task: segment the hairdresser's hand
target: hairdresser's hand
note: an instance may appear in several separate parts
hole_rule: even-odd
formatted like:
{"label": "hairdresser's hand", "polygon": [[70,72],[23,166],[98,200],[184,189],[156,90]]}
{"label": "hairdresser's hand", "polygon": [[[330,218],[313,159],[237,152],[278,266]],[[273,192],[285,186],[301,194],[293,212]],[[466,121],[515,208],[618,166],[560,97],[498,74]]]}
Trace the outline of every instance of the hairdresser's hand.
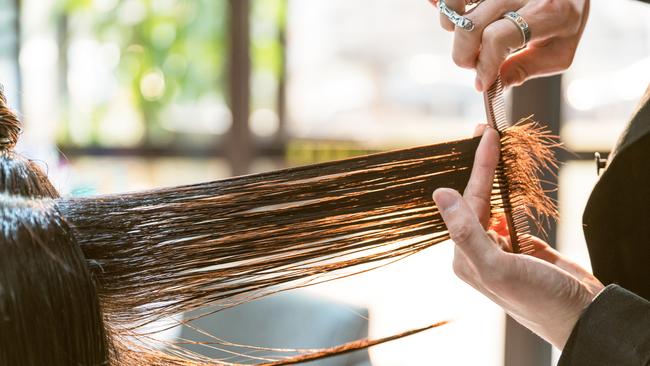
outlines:
{"label": "hairdresser's hand", "polygon": [[492,231],[486,232],[490,205],[490,196],[495,168],[498,162],[499,148],[498,134],[492,128],[486,128],[478,148],[471,177],[463,196],[451,189],[441,188],[434,192],[433,197],[449,230],[452,240],[456,243],[453,269],[459,277],[499,305],[516,320],[560,349],[564,346],[581,313],[604,287],[595,277],[579,266],[564,257],[541,240],[535,239],[535,255],[510,254],[508,240]]}
{"label": "hairdresser's hand", "polygon": [[[507,86],[518,85],[531,78],[558,73],[568,68],[571,64],[588,17],[589,7],[589,0],[487,0],[479,4],[470,13],[465,14],[466,0],[444,0],[448,6],[473,21],[475,27],[471,32],[456,28],[447,18],[441,15],[440,21],[443,28],[455,32],[452,58],[456,64],[465,68],[473,68],[477,70],[476,87],[480,92],[491,86],[500,70],[504,82]],[[510,53],[522,46],[523,38],[519,29],[512,21],[501,18],[507,11],[516,11],[525,19],[531,32],[531,40],[526,49],[509,57]],[[436,5],[438,0],[428,0]]]}

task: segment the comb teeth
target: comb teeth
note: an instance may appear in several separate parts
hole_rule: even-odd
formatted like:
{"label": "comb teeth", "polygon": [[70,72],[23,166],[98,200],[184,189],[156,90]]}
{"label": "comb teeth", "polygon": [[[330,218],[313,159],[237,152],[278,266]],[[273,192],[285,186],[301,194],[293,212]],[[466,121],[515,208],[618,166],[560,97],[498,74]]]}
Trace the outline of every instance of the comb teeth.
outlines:
{"label": "comb teeth", "polygon": [[489,125],[496,129],[500,134],[510,125],[507,119],[505,103],[503,95],[503,84],[500,76],[499,75],[493,84],[484,94],[484,102]]}
{"label": "comb teeth", "polygon": [[[508,173],[502,153],[500,157],[495,176],[496,186],[500,195],[500,203],[507,222],[512,249],[514,253],[518,253],[531,254],[534,250],[532,238],[529,234],[530,230],[526,209],[526,202],[522,202],[523,198],[510,195],[511,178]],[[509,127],[503,95],[503,84],[499,75],[494,83],[484,94],[484,102],[489,125],[497,130],[500,135]],[[507,149],[508,145],[507,141],[502,141],[501,149]]]}

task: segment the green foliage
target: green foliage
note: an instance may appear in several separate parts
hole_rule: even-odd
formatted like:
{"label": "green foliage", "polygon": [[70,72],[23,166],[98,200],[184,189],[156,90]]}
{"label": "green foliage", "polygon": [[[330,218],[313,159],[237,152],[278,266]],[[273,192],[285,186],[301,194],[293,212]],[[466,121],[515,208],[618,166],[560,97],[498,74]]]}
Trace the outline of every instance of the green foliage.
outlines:
{"label": "green foliage", "polygon": [[126,0],[122,1],[94,0],[62,0],[59,8],[69,20],[90,24],[90,30],[97,41],[118,44],[120,55],[117,76],[120,87],[129,89],[132,103],[141,113],[146,123],[148,135],[165,133],[158,123],[160,115],[170,103],[195,100],[209,92],[223,97],[225,76],[226,46],[225,34],[227,9],[225,0]]}
{"label": "green foliage", "polygon": [[[141,115],[146,125],[146,143],[169,141],[174,132],[166,131],[159,122],[162,115],[172,103],[192,103],[209,94],[225,100],[226,71],[228,56],[227,22],[228,0],[60,0],[59,8],[62,16],[67,16],[69,24],[82,24],[98,42],[116,44],[119,49],[119,62],[116,72],[119,88],[128,92],[131,103]],[[282,46],[279,41],[280,30],[284,27],[285,0],[252,0],[251,26],[259,31],[252,33],[251,55],[254,74],[260,72],[272,75],[277,82],[281,77],[283,58]],[[271,99],[277,98],[274,92],[254,93],[252,99],[264,99],[263,105],[272,105]],[[94,117],[101,120],[110,108],[99,108]],[[74,27],[73,32],[80,31]]]}

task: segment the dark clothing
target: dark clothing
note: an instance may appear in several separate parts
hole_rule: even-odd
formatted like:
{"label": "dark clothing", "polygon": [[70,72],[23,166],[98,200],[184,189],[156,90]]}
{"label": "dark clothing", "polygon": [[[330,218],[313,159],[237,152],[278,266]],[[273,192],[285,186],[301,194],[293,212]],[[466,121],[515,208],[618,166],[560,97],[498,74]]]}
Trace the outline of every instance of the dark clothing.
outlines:
{"label": "dark clothing", "polygon": [[616,283],[644,298],[650,299],[650,87],[628,128],[621,137],[609,160],[608,165],[593,190],[586,207],[583,217],[583,226],[594,274],[605,284]]}
{"label": "dark clothing", "polygon": [[586,310],[576,325],[566,345],[558,366],[594,366],[601,365],[624,366],[639,366],[650,365],[650,303],[644,299],[616,285],[610,285],[602,292]]}
{"label": "dark clothing", "polygon": [[649,87],[635,115],[608,160],[608,165],[592,192],[583,215],[583,227],[594,273],[607,287],[584,312],[574,328],[557,366],[636,365],[650,365],[650,304],[647,300],[650,296],[650,89]]}

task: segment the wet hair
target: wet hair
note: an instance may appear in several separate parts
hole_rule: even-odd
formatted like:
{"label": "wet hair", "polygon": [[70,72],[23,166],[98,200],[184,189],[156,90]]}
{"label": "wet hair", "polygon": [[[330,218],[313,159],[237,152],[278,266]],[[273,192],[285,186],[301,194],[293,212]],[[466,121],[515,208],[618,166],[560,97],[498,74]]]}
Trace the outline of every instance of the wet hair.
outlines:
{"label": "wet hair", "polygon": [[94,278],[89,269],[79,246],[68,224],[57,208],[55,200],[59,195],[37,163],[23,158],[13,152],[20,130],[20,125],[15,114],[6,107],[6,100],[0,92],[0,315],[0,365],[104,365],[109,357],[109,342]]}
{"label": "wet hair", "polygon": [[[2,96],[0,102],[0,218],[1,233],[0,302],[0,364],[51,365],[203,365],[220,363],[185,350],[180,344],[168,344],[166,350],[157,350],[141,327],[156,320],[215,305],[221,309],[292,288],[303,287],[376,268],[407,257],[450,238],[443,221],[430,196],[438,186],[463,190],[468,182],[479,138],[468,139],[193,185],[124,194],[82,198],[61,198],[38,165],[12,152],[21,126]],[[542,192],[537,174],[538,167],[548,164],[552,144],[544,130],[530,123],[522,123],[503,133],[502,149],[507,148],[510,193],[529,203],[528,214],[552,214],[554,208]],[[268,364],[290,364],[344,353],[416,332],[412,331],[379,340],[362,340],[326,350],[298,352],[296,357],[284,357]],[[504,211],[497,180],[492,193],[492,213]],[[226,345],[215,338],[214,345]]]}
{"label": "wet hair", "polygon": [[0,246],[0,363],[7,365],[102,365],[108,358],[108,342],[94,280],[84,260],[79,246],[66,223],[51,200],[32,200],[0,193]]}

